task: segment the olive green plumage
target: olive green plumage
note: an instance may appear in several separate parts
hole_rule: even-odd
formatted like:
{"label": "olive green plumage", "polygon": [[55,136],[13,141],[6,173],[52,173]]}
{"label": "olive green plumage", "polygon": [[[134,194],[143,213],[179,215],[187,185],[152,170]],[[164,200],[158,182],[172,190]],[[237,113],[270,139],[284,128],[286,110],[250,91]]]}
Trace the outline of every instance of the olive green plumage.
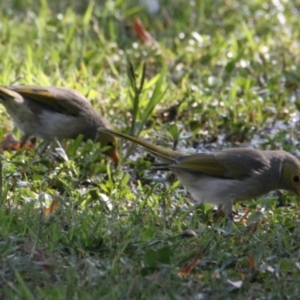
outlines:
{"label": "olive green plumage", "polygon": [[156,155],[164,162],[163,166],[173,172],[190,192],[194,200],[198,203],[207,203],[220,206],[228,217],[231,217],[233,204],[239,201],[249,200],[260,196],[273,190],[281,189],[289,191],[300,197],[300,163],[296,157],[289,153],[281,150],[273,151],[264,151],[247,148],[238,148],[228,149],[211,153],[206,153],[188,154],[168,149],[148,143],[138,138],[121,133],[116,132],[110,129],[100,129],[101,132],[105,132],[130,141],[135,143],[143,147],[148,151]]}
{"label": "olive green plumage", "polygon": [[66,138],[76,139],[78,135],[82,134],[85,140],[89,139],[100,142],[102,146],[108,146],[111,148],[105,152],[117,163],[118,159],[117,150],[117,139],[112,135],[108,133],[99,133],[98,128],[111,128],[111,126],[105,118],[95,111],[90,102],[80,93],[72,89],[52,86],[48,87],[32,86],[6,86],[0,88],[0,101],[5,107],[8,113],[11,117],[15,125],[23,132],[22,144],[32,135],[50,142],[56,139],[60,140]]}

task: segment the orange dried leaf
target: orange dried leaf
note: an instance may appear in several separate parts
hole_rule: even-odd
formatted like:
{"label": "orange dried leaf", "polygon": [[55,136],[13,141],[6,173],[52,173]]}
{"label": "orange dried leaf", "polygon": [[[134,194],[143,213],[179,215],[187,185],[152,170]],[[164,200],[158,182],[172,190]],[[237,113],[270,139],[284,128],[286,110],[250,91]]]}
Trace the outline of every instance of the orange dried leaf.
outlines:
{"label": "orange dried leaf", "polygon": [[156,44],[156,42],[152,36],[150,34],[145,28],[142,22],[139,18],[138,18],[134,20],[133,24],[133,28],[134,32],[141,42],[147,45],[152,45]]}
{"label": "orange dried leaf", "polygon": [[187,266],[180,270],[179,270],[178,274],[183,276],[187,274],[195,267],[198,262],[199,258],[199,255],[197,255]]}
{"label": "orange dried leaf", "polygon": [[51,264],[47,258],[45,253],[43,251],[39,250],[35,250],[33,255],[33,259],[35,263],[43,267],[43,269],[48,270],[50,269],[51,265]]}
{"label": "orange dried leaf", "polygon": [[26,141],[26,143],[20,148],[25,149],[32,149],[34,147],[34,143],[31,141]]}
{"label": "orange dried leaf", "polygon": [[201,274],[197,274],[183,273],[184,274],[178,273],[179,275],[185,278],[196,279],[202,279],[204,276],[204,274],[200,273]]}
{"label": "orange dried leaf", "polygon": [[197,249],[196,254],[192,261],[185,267],[178,272],[179,275],[184,276],[188,274],[196,265],[197,264],[199,259],[202,257],[202,253],[200,243],[199,238],[195,231],[193,230],[187,229],[183,231],[183,232],[181,235],[182,238],[188,238],[192,237],[196,238],[197,244]]}
{"label": "orange dried leaf", "polygon": [[55,196],[54,197],[54,198],[50,206],[49,207],[44,209],[44,215],[48,216],[50,213],[54,213],[58,208],[59,203],[59,199],[57,195]]}
{"label": "orange dried leaf", "polygon": [[255,263],[254,256],[251,252],[249,255],[248,253],[248,261],[250,268],[255,269],[256,269]]}
{"label": "orange dried leaf", "polygon": [[26,142],[21,148],[21,142],[12,134],[8,134],[3,137],[3,141],[0,144],[0,150],[12,151],[22,149],[20,148],[25,149],[31,148],[35,145],[30,141],[26,141]]}

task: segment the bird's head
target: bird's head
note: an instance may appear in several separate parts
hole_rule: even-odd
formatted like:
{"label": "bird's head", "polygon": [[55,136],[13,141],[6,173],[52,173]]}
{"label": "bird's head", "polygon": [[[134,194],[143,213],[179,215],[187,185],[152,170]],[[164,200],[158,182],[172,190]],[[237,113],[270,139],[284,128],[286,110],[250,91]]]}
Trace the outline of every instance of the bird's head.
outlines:
{"label": "bird's head", "polygon": [[114,136],[108,133],[104,132],[98,132],[98,137],[97,135],[96,141],[100,143],[102,148],[104,149],[106,149],[102,152],[111,158],[114,162],[117,167],[119,160],[118,152],[117,151],[118,143],[118,139]]}
{"label": "bird's head", "polygon": [[294,156],[288,153],[287,152],[282,164],[281,179],[280,184],[280,188],[287,190],[294,193],[295,194],[300,197],[300,161]]}

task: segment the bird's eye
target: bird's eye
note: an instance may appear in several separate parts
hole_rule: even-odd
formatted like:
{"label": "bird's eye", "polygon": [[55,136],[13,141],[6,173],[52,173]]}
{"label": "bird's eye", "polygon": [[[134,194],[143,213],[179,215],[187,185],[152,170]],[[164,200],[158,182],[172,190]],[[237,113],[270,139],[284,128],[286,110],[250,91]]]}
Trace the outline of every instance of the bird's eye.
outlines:
{"label": "bird's eye", "polygon": [[295,182],[299,182],[300,180],[299,176],[298,175],[294,175],[293,180]]}
{"label": "bird's eye", "polygon": [[113,143],[112,142],[108,142],[107,145],[108,146],[113,147]]}

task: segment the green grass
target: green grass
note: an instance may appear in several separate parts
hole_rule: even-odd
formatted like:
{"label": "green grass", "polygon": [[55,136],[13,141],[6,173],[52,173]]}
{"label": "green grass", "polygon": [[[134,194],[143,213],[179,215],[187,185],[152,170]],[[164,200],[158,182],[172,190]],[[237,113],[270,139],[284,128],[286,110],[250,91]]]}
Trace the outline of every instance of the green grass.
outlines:
{"label": "green grass", "polygon": [[[247,203],[236,205],[235,209],[242,215],[249,209],[252,214],[247,222],[237,223],[231,234],[227,236],[223,222],[214,218],[213,208],[206,206],[195,209],[188,195],[171,175],[146,171],[154,158],[137,148],[133,148],[122,141],[120,147],[122,165],[116,170],[102,154],[97,144],[68,141],[63,144],[70,160],[55,159],[49,152],[40,157],[35,151],[23,151],[17,154],[6,152],[1,153],[2,167],[0,225],[0,294],[3,299],[299,299],[300,259],[300,214],[297,198],[287,193],[273,193]],[[189,152],[213,150],[236,146],[249,146],[261,149],[283,149],[298,154],[300,66],[299,27],[299,3],[292,1],[189,1],[177,0],[162,4],[159,13],[151,17],[133,1],[97,1],[103,4],[85,1],[16,1],[6,1],[0,12],[0,81],[2,85],[17,84],[56,85],[74,88],[88,97],[93,104],[112,124],[117,130],[138,135],[155,143]],[[139,16],[159,45],[151,47],[141,44],[133,33],[132,20]],[[9,117],[1,106],[0,137],[12,129]],[[195,267],[184,277],[178,272],[188,265],[197,254],[200,245],[202,255]],[[59,193],[59,208],[52,214],[45,216],[43,211]],[[181,233],[187,229],[194,230],[198,237],[182,238]],[[133,72],[128,71],[128,61],[132,62]],[[234,286],[232,282],[242,282],[242,287]]]}

